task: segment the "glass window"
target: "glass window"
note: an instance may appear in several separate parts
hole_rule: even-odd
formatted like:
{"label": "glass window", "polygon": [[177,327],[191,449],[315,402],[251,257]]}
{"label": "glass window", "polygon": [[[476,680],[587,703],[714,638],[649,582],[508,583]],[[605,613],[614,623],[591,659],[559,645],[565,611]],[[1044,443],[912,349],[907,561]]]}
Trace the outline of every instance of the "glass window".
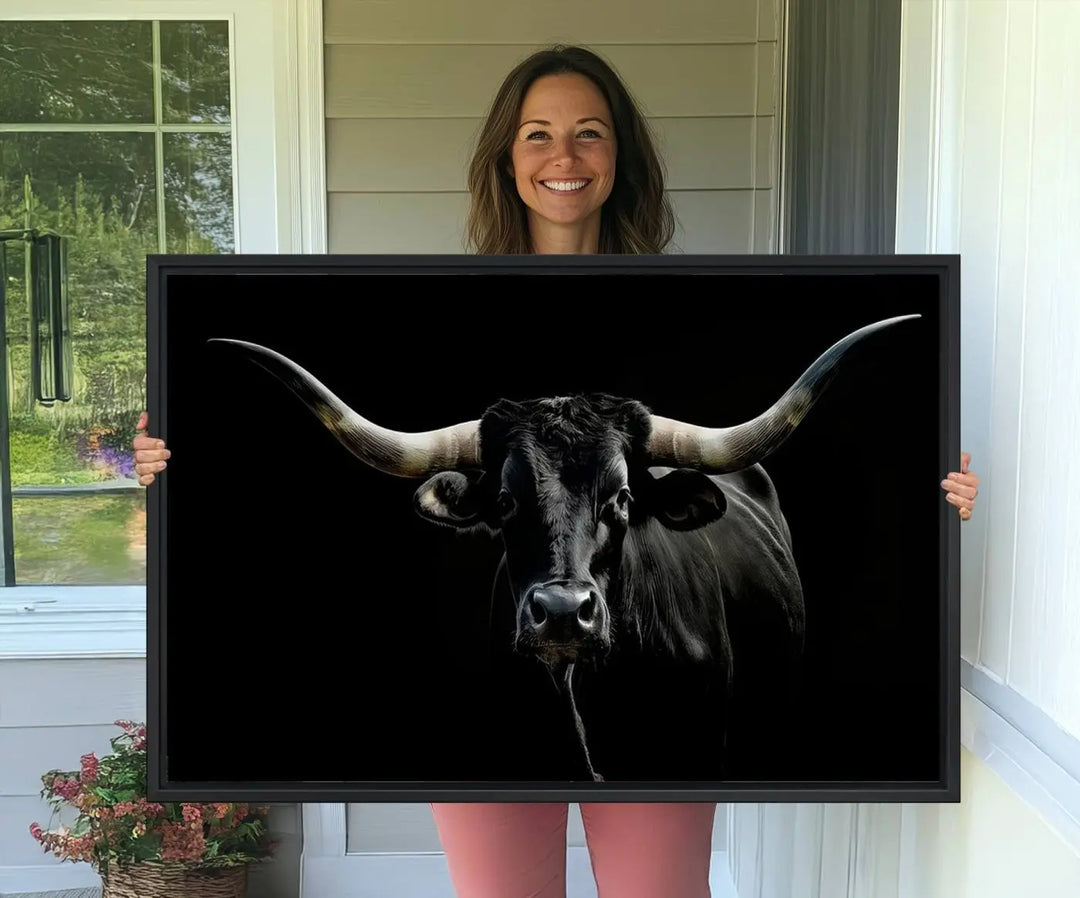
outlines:
{"label": "glass window", "polygon": [[[9,403],[13,533],[16,583],[145,584],[145,492],[135,478],[130,447],[139,413],[146,408],[145,313],[145,258],[148,253],[228,253],[234,251],[234,183],[230,34],[226,21],[128,21],[6,22],[0,46],[0,218],[6,358],[3,368]],[[74,377],[72,400],[47,405],[35,400],[31,365],[25,232],[53,232],[68,238],[67,270]]]}

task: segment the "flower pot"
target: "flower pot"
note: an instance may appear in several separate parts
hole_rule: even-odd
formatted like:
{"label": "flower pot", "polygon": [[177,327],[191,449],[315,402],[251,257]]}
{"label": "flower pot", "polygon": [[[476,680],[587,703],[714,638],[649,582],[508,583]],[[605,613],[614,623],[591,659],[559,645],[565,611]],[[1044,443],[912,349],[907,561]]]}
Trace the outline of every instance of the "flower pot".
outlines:
{"label": "flower pot", "polygon": [[113,866],[102,878],[102,898],[246,898],[247,866],[243,865],[218,869],[203,869],[184,864],[145,862],[122,869]]}

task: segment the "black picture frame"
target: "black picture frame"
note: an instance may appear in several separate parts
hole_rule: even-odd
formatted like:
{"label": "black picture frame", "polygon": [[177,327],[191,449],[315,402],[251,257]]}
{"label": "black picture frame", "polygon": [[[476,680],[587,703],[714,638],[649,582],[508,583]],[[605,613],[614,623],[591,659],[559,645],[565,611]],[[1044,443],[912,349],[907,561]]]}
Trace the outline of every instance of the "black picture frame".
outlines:
{"label": "black picture frame", "polygon": [[[960,788],[959,518],[937,482],[959,464],[960,256],[951,255],[827,256],[550,256],[160,255],[147,258],[148,408],[151,434],[165,439],[174,456],[148,492],[147,619],[148,796],[158,801],[688,801],[957,802]],[[460,601],[478,582],[454,587],[444,574],[469,553],[470,538],[446,537],[437,555],[395,556],[385,534],[388,519],[362,515],[384,475],[355,460],[282,382],[211,337],[244,340],[274,348],[303,366],[367,418],[400,431],[432,428],[502,390],[516,400],[583,389],[635,394],[654,413],[719,428],[758,415],[817,356],[861,325],[909,312],[921,317],[871,335],[840,367],[836,378],[786,442],[763,463],[774,479],[800,559],[815,654],[792,726],[772,729],[770,763],[791,763],[791,775],[591,780],[547,777],[455,778],[433,762],[466,764],[470,736],[508,740],[489,756],[501,764],[510,745],[551,753],[563,742],[525,741],[536,695],[485,679],[493,704],[480,706],[466,685],[477,670],[446,666],[457,654],[439,640],[450,633],[463,655],[480,612]],[[442,772],[433,776],[342,776],[360,756]],[[422,597],[389,578],[425,576],[426,565],[438,565]],[[641,758],[663,744],[642,725]]]}

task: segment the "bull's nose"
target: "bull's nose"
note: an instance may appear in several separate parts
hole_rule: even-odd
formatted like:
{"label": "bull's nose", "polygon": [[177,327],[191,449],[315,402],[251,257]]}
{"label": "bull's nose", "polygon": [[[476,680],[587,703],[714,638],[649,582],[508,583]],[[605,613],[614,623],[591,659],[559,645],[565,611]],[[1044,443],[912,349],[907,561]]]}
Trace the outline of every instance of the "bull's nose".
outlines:
{"label": "bull's nose", "polygon": [[537,635],[550,640],[571,640],[595,632],[600,622],[599,597],[595,591],[586,586],[553,584],[540,587],[533,590],[525,606],[529,621]]}

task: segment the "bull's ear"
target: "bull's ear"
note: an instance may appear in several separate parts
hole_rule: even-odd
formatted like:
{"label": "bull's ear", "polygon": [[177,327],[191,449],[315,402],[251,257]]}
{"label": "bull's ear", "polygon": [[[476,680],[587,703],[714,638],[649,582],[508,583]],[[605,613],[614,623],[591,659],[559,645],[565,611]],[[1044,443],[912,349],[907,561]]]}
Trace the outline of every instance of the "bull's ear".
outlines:
{"label": "bull's ear", "polygon": [[442,472],[430,478],[414,493],[414,508],[421,517],[445,525],[464,528],[472,527],[480,522],[480,512],[478,504],[479,492],[475,485],[461,472]]}
{"label": "bull's ear", "polygon": [[694,530],[720,519],[726,513],[727,501],[722,489],[711,479],[701,472],[689,469],[677,469],[655,479],[652,486],[651,509],[658,520],[668,528],[681,531]]}

